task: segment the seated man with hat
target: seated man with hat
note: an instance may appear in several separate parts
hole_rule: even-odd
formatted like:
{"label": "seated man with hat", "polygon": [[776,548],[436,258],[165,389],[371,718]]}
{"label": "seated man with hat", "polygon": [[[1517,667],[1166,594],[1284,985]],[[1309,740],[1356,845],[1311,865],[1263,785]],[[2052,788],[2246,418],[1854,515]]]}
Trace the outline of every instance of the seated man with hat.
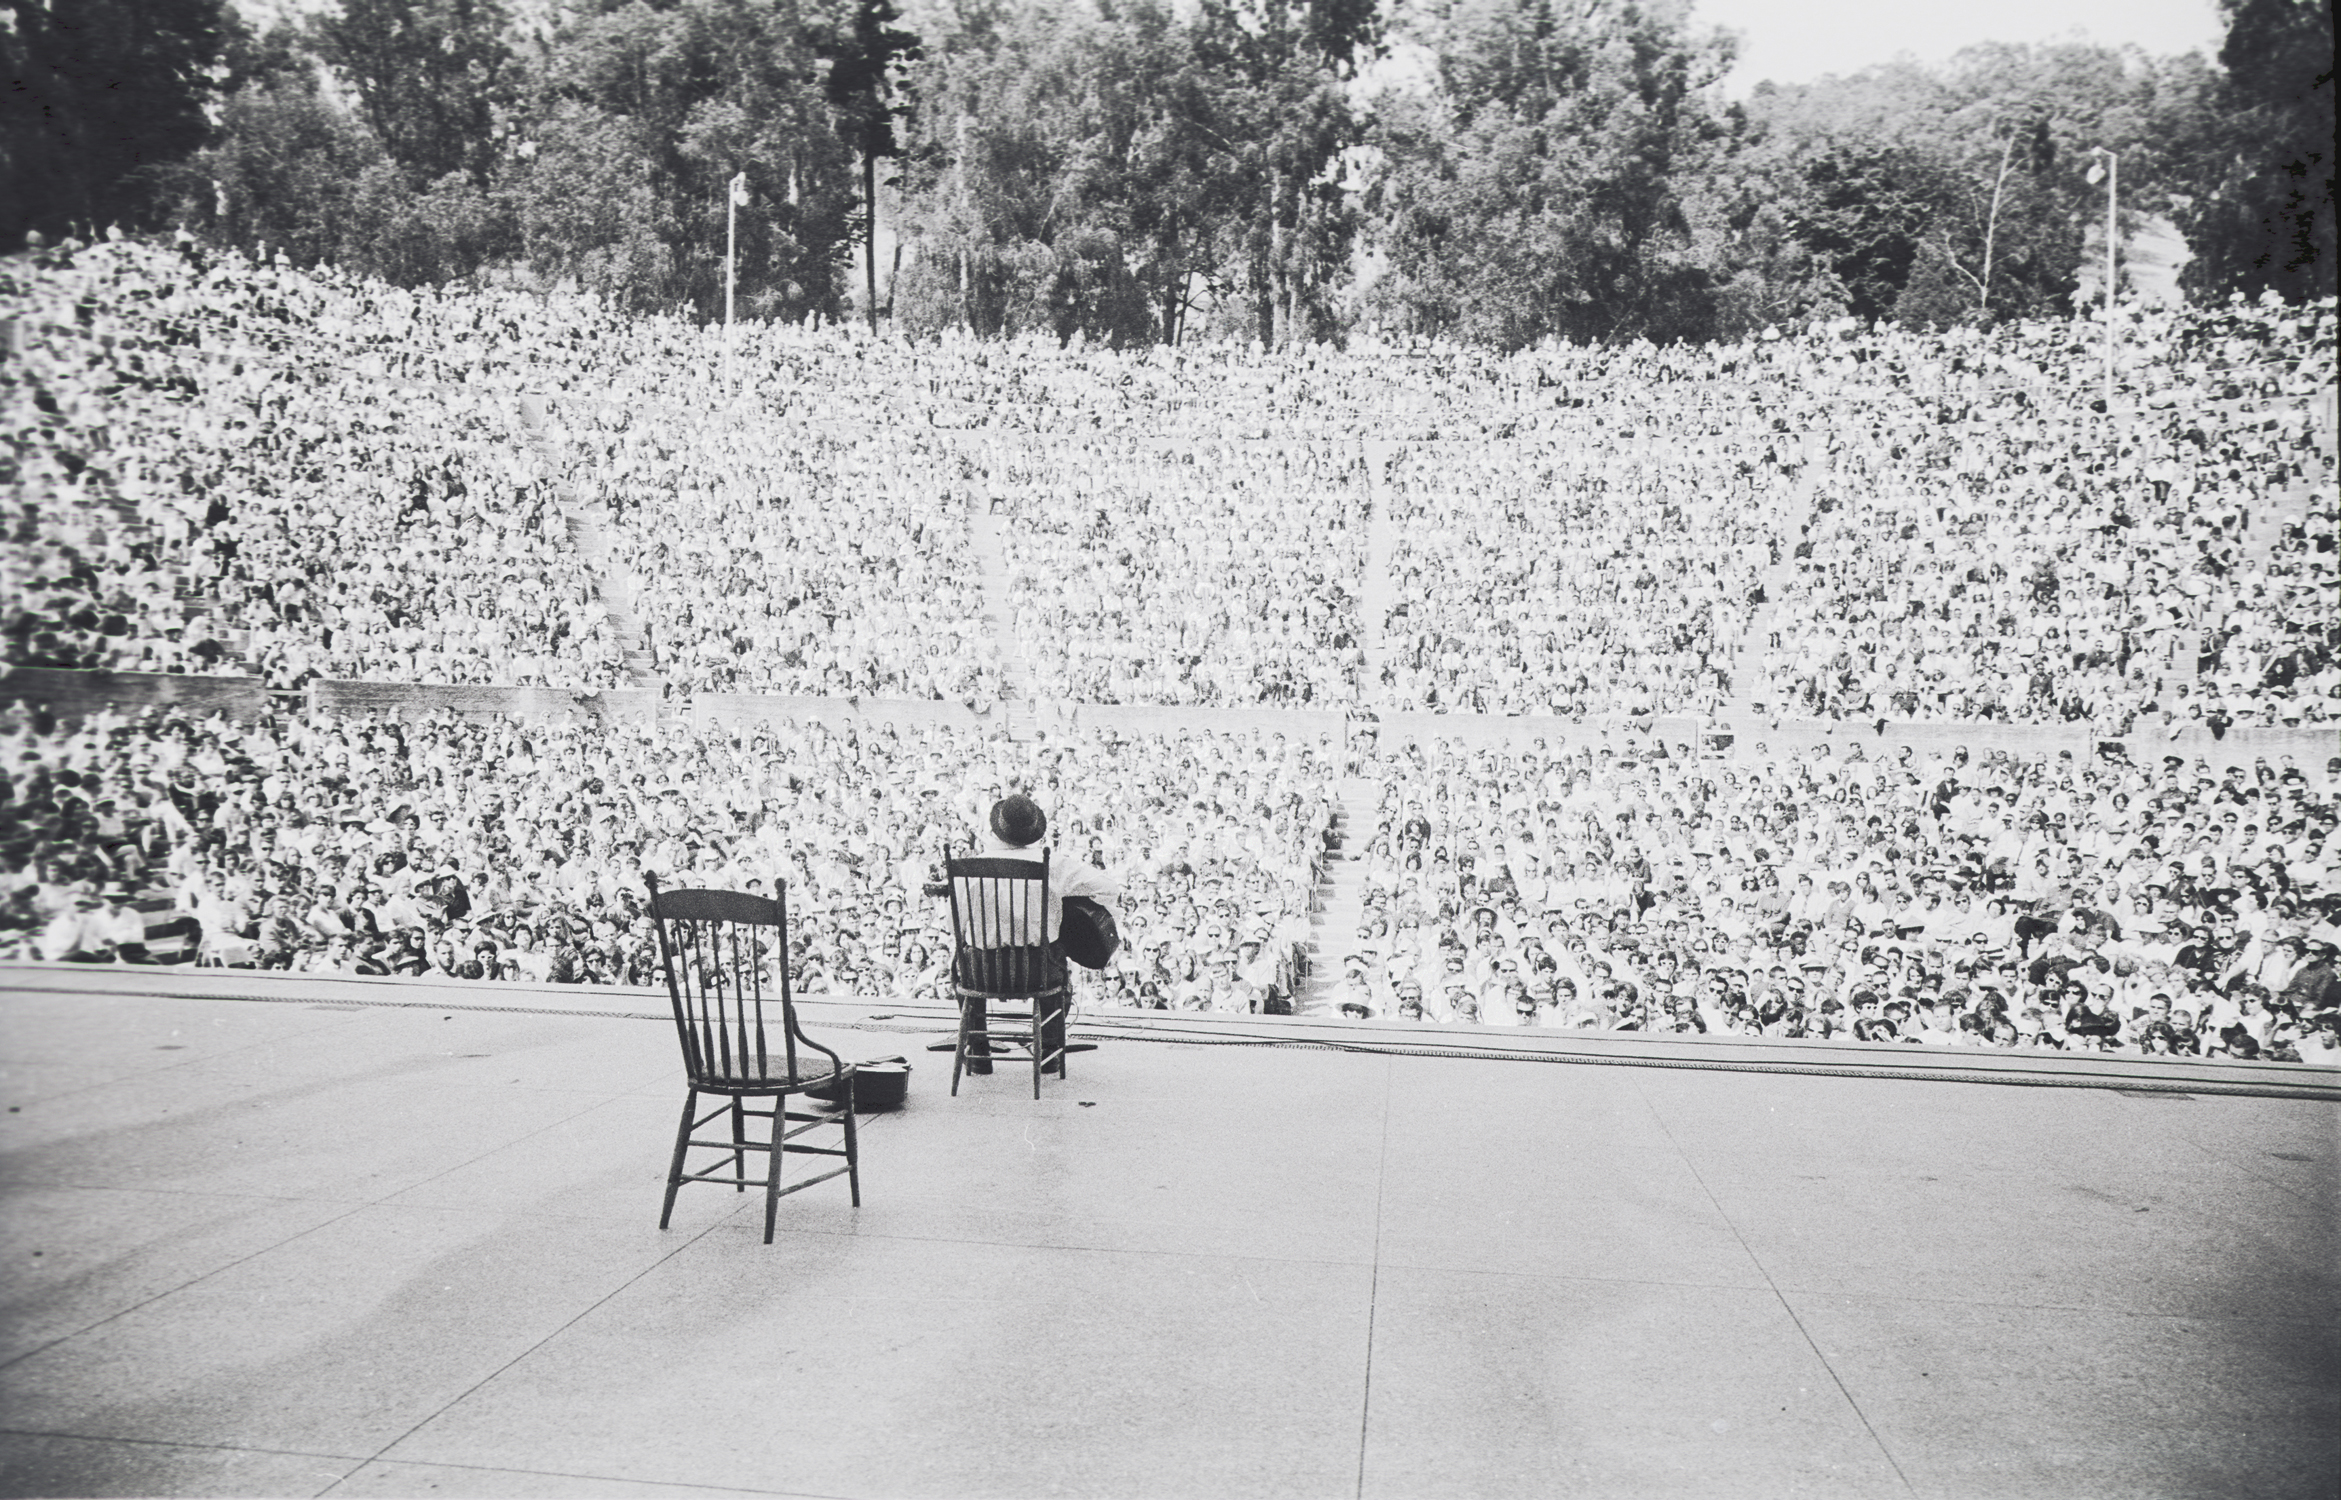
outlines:
{"label": "seated man with hat", "polygon": [[[1048,950],[1046,982],[1060,987],[1067,982],[1068,972],[1062,936],[1063,904],[1066,897],[1082,897],[1108,903],[1119,894],[1119,886],[1106,872],[1076,859],[1057,861],[1043,842],[1047,829],[1047,816],[1031,798],[1019,793],[998,800],[989,816],[990,837],[980,857],[1022,859],[1038,867],[1047,855],[1048,887],[1038,929],[1010,935]],[[1061,1001],[1042,1017],[1043,1048],[1054,1051],[1063,1041],[1065,1006]],[[989,1065],[979,1050],[969,1063],[972,1071],[989,1072]],[[974,982],[962,954],[962,973],[956,976],[963,983]],[[973,931],[975,925],[964,910],[960,913],[962,928]],[[980,1035],[981,1016],[974,1025]],[[964,899],[954,892],[954,903]]]}

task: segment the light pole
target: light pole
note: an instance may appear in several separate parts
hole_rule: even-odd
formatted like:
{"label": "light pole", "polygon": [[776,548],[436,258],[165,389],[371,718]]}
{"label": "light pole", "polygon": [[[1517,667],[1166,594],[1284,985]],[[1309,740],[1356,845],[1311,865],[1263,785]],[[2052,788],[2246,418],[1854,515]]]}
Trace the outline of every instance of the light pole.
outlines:
{"label": "light pole", "polygon": [[744,172],[739,172],[729,181],[727,197],[727,250],[725,276],[724,379],[726,400],[730,399],[733,382],[732,358],[734,306],[736,285],[736,209],[747,201],[747,190]]}
{"label": "light pole", "polygon": [[2096,158],[2086,178],[2092,185],[2103,180],[2107,190],[2105,299],[2105,343],[2104,400],[2109,421],[2113,414],[2115,349],[2115,286],[2118,233],[2117,219],[2118,155],[2104,147],[2092,147],[2092,153]]}

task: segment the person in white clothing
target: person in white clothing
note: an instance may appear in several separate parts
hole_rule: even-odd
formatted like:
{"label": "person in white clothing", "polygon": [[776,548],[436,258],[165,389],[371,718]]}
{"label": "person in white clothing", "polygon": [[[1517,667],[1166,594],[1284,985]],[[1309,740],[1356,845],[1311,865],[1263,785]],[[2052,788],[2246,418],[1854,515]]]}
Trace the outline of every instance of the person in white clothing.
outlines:
{"label": "person in white clothing", "polygon": [[[1047,870],[1046,895],[1037,922],[1032,911],[982,910],[971,892],[955,882],[951,896],[963,941],[982,948],[1037,947],[1045,949],[1044,981],[1059,988],[1060,997],[1042,1018],[1043,1047],[1052,1051],[1062,1045],[1068,973],[1061,937],[1063,902],[1067,896],[1090,898],[1109,905],[1119,893],[1118,884],[1104,871],[1075,859],[1060,861],[1043,841],[1047,830],[1047,816],[1029,796],[1015,794],[996,801],[988,818],[990,835],[981,857],[1013,859]],[[960,983],[972,986],[979,983],[971,954],[962,953],[958,962]],[[989,1071],[980,1053],[970,1061],[977,1072]]]}

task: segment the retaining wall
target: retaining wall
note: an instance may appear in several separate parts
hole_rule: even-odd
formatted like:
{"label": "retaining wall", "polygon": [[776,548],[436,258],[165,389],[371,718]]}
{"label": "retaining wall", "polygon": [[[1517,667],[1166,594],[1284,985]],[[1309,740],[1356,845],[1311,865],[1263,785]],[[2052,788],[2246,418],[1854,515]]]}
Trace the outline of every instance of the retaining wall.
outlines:
{"label": "retaining wall", "polygon": [[147,707],[170,708],[201,718],[220,713],[239,721],[254,719],[269,708],[273,700],[263,680],[250,677],[84,671],[38,668],[0,668],[0,702],[44,707],[62,721],[72,723],[99,711],[135,711]]}
{"label": "retaining wall", "polygon": [[981,714],[961,702],[842,697],[735,694],[701,694],[677,701],[677,714],[697,726],[820,720],[826,727],[852,723],[918,727],[935,726],[989,733],[1004,733],[1007,721],[1004,706]]}
{"label": "retaining wall", "polygon": [[594,691],[487,685],[319,681],[309,684],[306,695],[309,709],[390,716],[419,716],[451,710],[468,717],[502,716],[591,718],[655,716],[663,709],[659,693],[649,690],[621,689]]}
{"label": "retaining wall", "polygon": [[2076,760],[2086,760],[2102,745],[2118,745],[2129,759],[2142,764],[2172,753],[2207,760],[2216,765],[2245,764],[2262,755],[2273,761],[2287,755],[2319,772],[2328,758],[2341,752],[2341,726],[2231,729],[2222,740],[2198,722],[2158,716],[2141,719],[2124,735],[2089,724],[2032,725],[1985,722],[1887,722],[1881,730],[1873,723],[1810,720],[1770,720],[1726,717],[1704,722],[1706,734],[1732,734],[1736,752],[1757,744],[1781,755],[1826,742],[1840,755],[1859,744],[1867,757],[1909,746],[1922,754],[1946,753],[1962,746],[1976,753],[1993,749],[2029,756],[2070,752]]}
{"label": "retaining wall", "polygon": [[1196,706],[1059,704],[1031,704],[1032,727],[1043,730],[1110,730],[1126,735],[1146,734],[1173,735],[1195,729],[1226,733],[1281,733],[1290,738],[1314,740],[1323,737],[1340,744],[1350,717],[1342,711]]}
{"label": "retaining wall", "polygon": [[[1858,746],[1867,758],[1909,746],[1923,754],[1997,750],[2029,756],[2068,752],[2081,761],[2110,741],[2140,764],[2174,753],[2220,766],[2289,756],[2319,779],[2328,760],[2341,755],[2341,725],[2231,729],[2222,740],[2196,721],[2143,720],[2118,737],[2088,724],[2037,725],[1982,722],[1852,722],[1731,715],[1582,723],[1556,716],[1012,702],[980,713],[957,701],[714,693],[670,699],[652,690],[579,691],[533,687],[318,681],[304,695],[310,710],[416,716],[450,709],[466,715],[564,718],[665,717],[706,725],[775,721],[940,726],[978,733],[1099,731],[1167,735],[1197,729],[1228,733],[1271,733],[1339,743],[1369,725],[1384,746],[1444,739],[1475,747],[1523,749],[1540,740],[1550,749],[1694,750],[1784,758],[1826,744],[1840,757]],[[218,712],[245,721],[270,708],[273,696],[258,678],[21,669],[0,670],[0,703],[41,704],[69,723],[95,710],[168,706],[202,717]]]}
{"label": "retaining wall", "polygon": [[1576,720],[1545,714],[1516,715],[1450,714],[1409,710],[1362,712],[1355,716],[1354,728],[1372,727],[1382,747],[1447,740],[1475,748],[1524,749],[1541,740],[1549,750],[1611,749],[1620,752],[1645,750],[1662,741],[1670,746],[1695,742],[1695,721],[1667,716],[1609,722]]}

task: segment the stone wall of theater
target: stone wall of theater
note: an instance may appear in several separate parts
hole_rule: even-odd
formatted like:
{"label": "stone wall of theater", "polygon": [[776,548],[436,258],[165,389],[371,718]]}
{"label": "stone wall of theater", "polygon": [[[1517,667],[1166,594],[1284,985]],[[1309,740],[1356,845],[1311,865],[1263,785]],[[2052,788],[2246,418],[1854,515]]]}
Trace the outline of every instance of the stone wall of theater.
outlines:
{"label": "stone wall of theater", "polygon": [[2314,771],[2341,751],[2341,737],[2332,725],[2230,729],[2222,740],[2198,722],[2144,719],[2119,736],[2087,723],[1897,722],[1678,716],[1579,722],[1563,717],[1225,707],[1008,702],[979,710],[964,703],[902,699],[711,694],[669,698],[653,690],[581,691],[535,687],[319,681],[297,696],[272,694],[257,678],[20,669],[0,673],[0,703],[40,704],[68,723],[96,711],[167,707],[194,715],[251,719],[278,701],[333,712],[415,716],[452,710],[465,715],[555,718],[652,717],[707,726],[767,722],[935,726],[993,734],[1256,732],[1339,743],[1370,732],[1382,747],[1445,740],[1479,748],[1601,749],[1742,758],[1785,758],[1827,744],[1838,757],[1892,755],[1906,746],[1925,756],[1958,749],[2086,758],[2111,746],[2138,763],[2176,754],[2220,765],[2289,756]]}
{"label": "stone wall of theater", "polygon": [[488,685],[319,681],[310,683],[302,696],[308,710],[406,717],[421,717],[451,710],[467,717],[511,716],[537,718],[655,717],[663,708],[657,693],[646,690],[611,690],[595,691]]}
{"label": "stone wall of theater", "polygon": [[0,668],[0,703],[44,707],[62,723],[75,723],[97,712],[133,713],[146,708],[170,708],[200,719],[220,714],[241,722],[257,717],[271,705],[272,697],[262,680],[248,677],[79,671],[40,668]]}
{"label": "stone wall of theater", "polygon": [[2341,737],[2331,725],[2270,729],[2233,727],[2222,740],[2198,723],[2175,724],[2167,718],[2142,719],[2122,736],[2089,724],[2012,724],[1980,721],[1916,722],[1668,716],[1606,724],[1532,715],[1506,717],[1415,712],[1358,715],[1355,727],[1373,727],[1384,746],[1441,739],[1492,748],[1521,747],[1540,740],[1549,748],[1651,749],[1663,743],[1670,756],[1684,753],[1781,760],[1826,745],[1841,759],[1858,750],[1872,760],[1908,747],[1923,756],[1965,748],[1976,756],[1992,750],[2027,756],[2069,753],[2079,762],[2102,749],[2142,762],[2174,754],[2226,764],[2263,755],[2273,760],[2285,755],[2318,768],[2341,751]]}

